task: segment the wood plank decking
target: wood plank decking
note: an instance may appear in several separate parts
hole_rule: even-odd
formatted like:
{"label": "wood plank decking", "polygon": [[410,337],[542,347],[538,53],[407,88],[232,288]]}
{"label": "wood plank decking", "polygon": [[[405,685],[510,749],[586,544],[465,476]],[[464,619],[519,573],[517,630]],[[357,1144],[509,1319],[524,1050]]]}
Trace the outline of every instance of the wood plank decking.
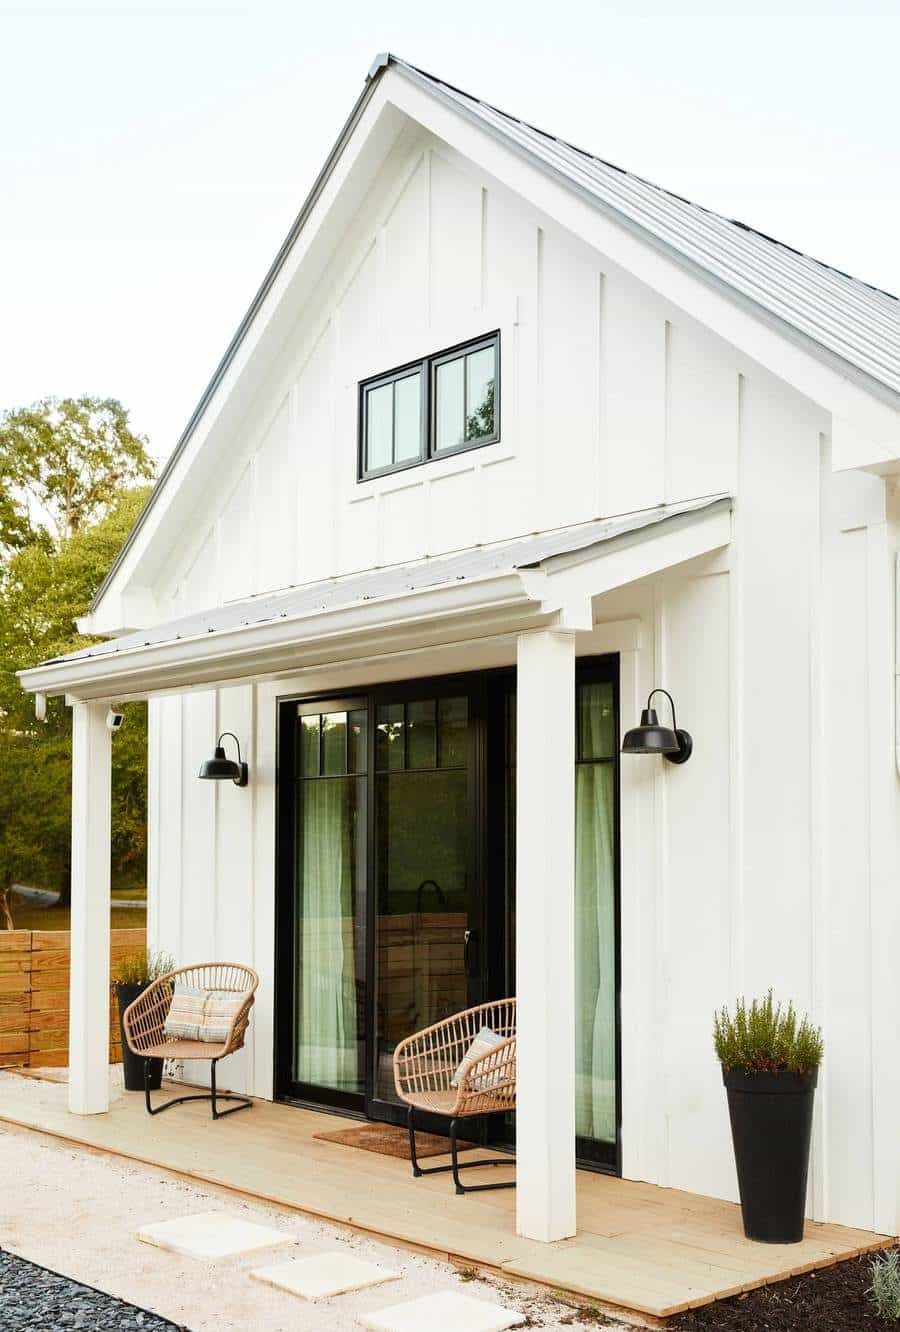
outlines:
{"label": "wood plank decking", "polygon": [[513,1190],[457,1198],[447,1175],[413,1181],[407,1162],[315,1139],[313,1134],[348,1123],[330,1115],[261,1101],[245,1113],[212,1124],[204,1105],[186,1105],[153,1120],[146,1115],[140,1094],[119,1094],[106,1115],[83,1117],[68,1114],[65,1086],[0,1072],[0,1120],[156,1165],[413,1246],[455,1261],[542,1283],[657,1320],[689,1308],[891,1243],[873,1232],[809,1223],[803,1243],[787,1247],[751,1244],[743,1237],[739,1209],[732,1204],[675,1190],[583,1172],[578,1175],[578,1236],[549,1246],[521,1239],[515,1234]]}

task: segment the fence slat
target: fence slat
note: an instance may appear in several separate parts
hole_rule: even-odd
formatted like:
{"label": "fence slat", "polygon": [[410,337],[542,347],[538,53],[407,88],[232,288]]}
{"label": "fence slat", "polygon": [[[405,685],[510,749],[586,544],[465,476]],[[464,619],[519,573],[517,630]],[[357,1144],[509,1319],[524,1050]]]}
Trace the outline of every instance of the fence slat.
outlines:
{"label": "fence slat", "polygon": [[[69,987],[70,932],[66,931],[0,931],[0,1066],[61,1067],[68,1063]],[[146,931],[143,927],[111,931],[111,974],[114,978],[122,958],[146,945]],[[110,1062],[121,1058],[118,1036],[118,1015],[114,999],[111,995],[110,1012]]]}

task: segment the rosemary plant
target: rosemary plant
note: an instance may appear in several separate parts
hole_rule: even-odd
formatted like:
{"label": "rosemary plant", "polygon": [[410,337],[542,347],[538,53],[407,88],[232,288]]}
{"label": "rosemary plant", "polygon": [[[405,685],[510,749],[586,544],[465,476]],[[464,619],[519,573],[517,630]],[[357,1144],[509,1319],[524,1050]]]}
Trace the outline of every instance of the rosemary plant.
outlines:
{"label": "rosemary plant", "polygon": [[736,1001],[733,1015],[726,1006],[716,1013],[714,1023],[714,1041],[717,1057],[726,1070],[741,1069],[754,1073],[776,1073],[786,1071],[799,1074],[808,1074],[817,1070],[823,1057],[823,1043],[821,1029],[811,1024],[807,1015],[799,1022],[792,1002],[785,1008],[779,1001],[776,1005],[771,988],[764,1000],[752,1000],[749,1006],[742,997]]}

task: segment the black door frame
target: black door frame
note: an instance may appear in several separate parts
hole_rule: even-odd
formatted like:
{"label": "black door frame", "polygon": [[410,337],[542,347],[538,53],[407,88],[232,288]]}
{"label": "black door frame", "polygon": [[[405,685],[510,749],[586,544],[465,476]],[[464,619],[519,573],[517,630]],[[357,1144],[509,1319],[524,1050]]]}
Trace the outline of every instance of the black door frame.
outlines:
{"label": "black door frame", "polygon": [[[470,672],[389,682],[375,686],[285,695],[278,698],[276,747],[274,1087],[276,1099],[367,1120],[374,1108],[380,1121],[405,1123],[403,1108],[375,1098],[375,991],[377,890],[375,856],[375,709],[378,703],[465,692],[474,704],[470,733],[470,808],[472,832],[470,911],[479,940],[478,975],[469,975],[469,1003],[501,996],[505,988],[506,956],[506,894],[490,893],[489,884],[503,883],[505,821],[500,803],[505,782],[506,710],[501,725],[494,724],[496,708],[515,684],[515,668],[509,667],[475,674]],[[295,705],[340,699],[365,700],[368,711],[366,837],[367,882],[364,887],[366,935],[365,1056],[365,1094],[347,1093],[293,1082],[291,1072],[294,955],[295,753]],[[621,1174],[621,857],[620,768],[618,754],[614,761],[615,832],[615,944],[616,1140],[613,1147],[577,1138],[576,1151],[579,1167]],[[576,679],[603,679],[613,683],[616,735],[619,731],[619,657],[612,655],[576,659]],[[442,1132],[444,1123],[436,1118],[428,1127]]]}

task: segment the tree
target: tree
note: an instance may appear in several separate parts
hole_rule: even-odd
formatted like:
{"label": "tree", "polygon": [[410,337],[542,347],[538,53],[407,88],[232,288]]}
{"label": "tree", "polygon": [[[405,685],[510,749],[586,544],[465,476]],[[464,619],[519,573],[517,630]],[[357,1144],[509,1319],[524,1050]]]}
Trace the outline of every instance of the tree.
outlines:
{"label": "tree", "polygon": [[[61,889],[65,897],[69,881],[71,732],[70,711],[60,699],[49,700],[46,724],[35,721],[33,699],[22,692],[15,671],[87,645],[93,640],[79,634],[74,620],[88,611],[90,603],[145,502],[149,490],[145,487],[112,493],[103,504],[104,516],[80,524],[71,536],[58,543],[41,536],[8,555],[0,570],[0,758],[3,776],[0,785],[0,918],[13,881]],[[146,705],[133,703],[127,710],[127,724],[113,739],[112,854],[114,877],[132,877],[143,862],[146,846]]]}
{"label": "tree", "polygon": [[150,478],[154,472],[145,437],[132,431],[127,410],[115,399],[84,396],[77,398],[45,398],[27,407],[13,409],[0,414],[0,485],[4,498],[0,513],[0,545],[8,551],[19,550],[31,543],[47,544],[46,537],[57,547],[85,526],[105,516],[124,490]]}

